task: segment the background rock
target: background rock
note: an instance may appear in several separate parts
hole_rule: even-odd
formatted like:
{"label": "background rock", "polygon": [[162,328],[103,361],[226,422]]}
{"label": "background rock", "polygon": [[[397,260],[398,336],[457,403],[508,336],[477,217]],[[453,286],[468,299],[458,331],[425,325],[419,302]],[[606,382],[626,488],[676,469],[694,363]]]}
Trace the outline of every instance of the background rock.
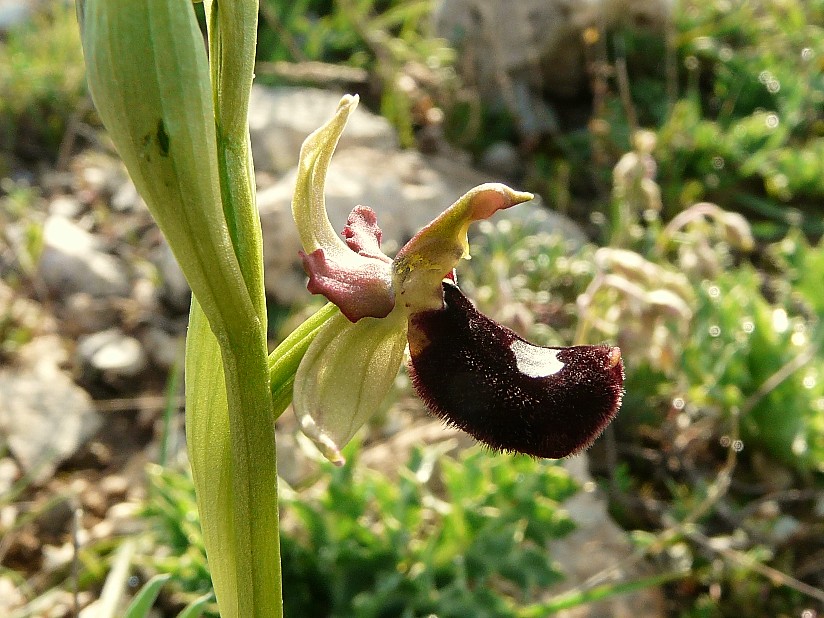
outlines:
{"label": "background rock", "polygon": [[147,357],[139,341],[125,334],[118,328],[113,328],[82,337],[78,341],[76,352],[79,365],[86,371],[94,375],[101,374],[107,381],[111,382],[136,376],[146,367]]}
{"label": "background rock", "polygon": [[[300,148],[305,138],[331,117],[344,93],[339,93],[311,88],[269,88],[254,84],[251,93],[249,115],[250,134],[256,171],[279,175],[294,167],[297,163]],[[361,145],[377,149],[392,149],[398,146],[398,138],[394,129],[385,118],[371,113],[361,105],[351,116],[338,147],[339,150]]]}
{"label": "background rock", "polygon": [[151,324],[143,334],[142,341],[144,347],[155,366],[159,367],[165,370],[169,370],[176,365],[181,366],[184,358],[184,338],[182,335],[176,336],[157,326]]}
{"label": "background rock", "polygon": [[479,91],[484,100],[505,106],[518,118],[521,130],[526,133],[552,133],[557,127],[553,112],[543,99],[543,95],[573,97],[586,88],[588,81],[583,33],[589,27],[596,27],[601,31],[620,25],[644,28],[662,32],[669,18],[672,0],[521,0],[514,2],[503,0],[440,0],[432,17],[436,32],[461,52],[458,67],[465,80]]}
{"label": "background rock", "polygon": [[57,336],[44,336],[33,340],[20,353],[21,363],[20,367],[0,367],[0,433],[23,472],[32,475],[34,483],[40,483],[50,478],[59,464],[74,454],[100,427],[102,420],[93,405],[90,396],[59,368],[66,355]]}
{"label": "background rock", "polygon": [[129,292],[129,282],[126,265],[114,256],[103,251],[97,238],[65,217],[52,215],[45,222],[43,231],[44,247],[39,264],[39,274],[51,292],[61,298],[79,292],[84,292],[94,297],[113,296],[127,296]]}
{"label": "background rock", "polygon": [[[587,454],[583,454],[563,461],[563,465],[583,488],[563,504],[577,527],[571,534],[550,543],[549,555],[562,566],[565,576],[564,582],[550,593],[559,594],[576,586],[582,585],[594,576],[609,571],[609,577],[602,577],[597,583],[638,579],[644,575],[644,563],[631,559],[635,552],[626,532],[615,523],[607,512],[607,501],[590,474]],[[661,617],[666,615],[663,594],[660,588],[654,587],[565,610],[555,614],[560,618],[610,618]]]}
{"label": "background rock", "polygon": [[62,306],[57,309],[62,322],[61,327],[65,334],[76,336],[81,334],[102,331],[116,324],[120,320],[120,315],[112,306],[111,298],[93,296],[85,292],[78,292],[68,296]]}
{"label": "background rock", "polygon": [[170,307],[179,312],[188,312],[190,306],[191,292],[189,285],[166,240],[164,238],[153,252],[152,260],[157,269],[162,281],[160,296]]}
{"label": "background rock", "polygon": [[0,33],[5,33],[27,22],[35,11],[39,2],[36,0],[0,0]]}

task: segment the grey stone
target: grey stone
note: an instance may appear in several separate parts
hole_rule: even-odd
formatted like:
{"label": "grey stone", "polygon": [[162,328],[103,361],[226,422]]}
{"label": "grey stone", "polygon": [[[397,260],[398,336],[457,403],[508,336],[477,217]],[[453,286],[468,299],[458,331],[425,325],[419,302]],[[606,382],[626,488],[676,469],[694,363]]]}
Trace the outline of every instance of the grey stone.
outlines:
{"label": "grey stone", "polygon": [[460,51],[458,66],[466,81],[474,85],[484,99],[506,107],[517,116],[522,130],[527,133],[551,133],[555,123],[550,110],[542,98],[543,93],[569,97],[579,94],[588,82],[583,32],[588,28],[595,27],[601,31],[622,25],[663,32],[670,15],[673,0],[521,0],[514,2],[503,0],[440,0],[433,13],[434,29]]}
{"label": "grey stone", "polygon": [[113,309],[110,297],[96,297],[84,292],[77,292],[67,297],[60,311],[62,322],[61,327],[64,333],[76,336],[81,334],[99,332],[112,326],[119,320],[119,313]]}
{"label": "grey stone", "polygon": [[20,354],[21,366],[0,368],[0,431],[11,453],[24,472],[32,476],[34,483],[41,483],[51,477],[59,464],[74,454],[100,427],[102,420],[92,403],[91,397],[58,367],[65,354],[59,339],[55,336],[46,336],[32,340]]}
{"label": "grey stone", "polygon": [[75,196],[61,195],[52,199],[49,204],[49,214],[63,217],[70,219],[77,217],[82,213],[83,207],[79,200]]}
{"label": "grey stone", "polygon": [[173,335],[157,326],[150,326],[142,336],[142,341],[147,353],[155,365],[167,370],[182,363],[184,352],[183,337]]}
{"label": "grey stone", "polygon": [[0,458],[0,496],[6,494],[12,487],[15,481],[19,478],[20,474],[19,468],[13,459],[9,457]]}
{"label": "grey stone", "polygon": [[161,297],[169,306],[178,311],[183,312],[188,311],[191,299],[191,291],[188,283],[169,245],[164,239],[154,252],[152,260],[159,272],[162,282],[160,293]]}
{"label": "grey stone", "polygon": [[104,378],[110,381],[133,377],[142,371],[147,366],[147,358],[142,346],[138,340],[125,334],[118,328],[113,328],[79,338],[76,351],[77,359],[80,366],[97,374],[102,374]]}
{"label": "grey stone", "polygon": [[521,170],[521,158],[516,147],[508,142],[495,142],[485,149],[481,157],[480,166],[483,170],[500,176],[504,178],[515,178]]}
{"label": "grey stone", "polygon": [[111,197],[110,204],[113,210],[117,212],[129,212],[140,209],[146,208],[145,204],[138,192],[133,182],[127,178],[115,191]]}
{"label": "grey stone", "polygon": [[[300,148],[305,138],[329,119],[334,112],[343,94],[320,89],[287,87],[273,89],[254,84],[251,94],[249,112],[249,124],[252,149],[256,170],[276,175],[282,174],[297,164]],[[338,146],[338,150],[364,145],[380,149],[395,149],[398,144],[398,137],[394,129],[386,119],[370,112],[361,104],[351,116]]]}
{"label": "grey stone", "polygon": [[29,22],[37,7],[38,2],[34,0],[0,0],[0,33],[6,33]]}
{"label": "grey stone", "polygon": [[15,580],[18,574],[15,574],[15,578],[5,575],[0,576],[0,615],[11,616],[14,611],[25,605],[26,599],[21,586],[18,586]]}
{"label": "grey stone", "polygon": [[43,231],[44,237],[44,247],[38,267],[40,276],[52,293],[61,297],[80,292],[84,292],[94,297],[113,296],[128,296],[130,288],[126,265],[116,257],[103,251],[98,240],[92,235],[67,218],[53,214],[45,222]]}

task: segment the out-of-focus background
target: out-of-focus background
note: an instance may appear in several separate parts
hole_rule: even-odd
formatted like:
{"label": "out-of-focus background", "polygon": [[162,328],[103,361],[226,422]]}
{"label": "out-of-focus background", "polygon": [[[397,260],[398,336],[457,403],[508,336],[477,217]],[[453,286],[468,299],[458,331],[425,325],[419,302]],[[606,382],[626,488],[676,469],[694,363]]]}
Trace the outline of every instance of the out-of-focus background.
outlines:
{"label": "out-of-focus background", "polygon": [[[263,230],[272,346],[320,304],[306,292],[289,205],[300,143],[331,114],[342,92],[362,96],[330,169],[328,202],[336,228],[356,203],[376,208],[389,254],[467,189],[485,181],[504,181],[539,198],[472,230],[473,259],[458,269],[462,286],[480,309],[542,345],[609,341],[622,346],[627,392],[619,417],[588,453],[563,463],[489,453],[427,415],[402,372],[382,413],[348,451],[349,465],[334,470],[298,435],[290,412],[278,422],[286,615],[347,617],[590,616],[820,616],[824,607],[824,215],[824,0],[705,0],[411,0],[261,0],[258,61],[250,118]],[[155,573],[170,573],[151,615],[171,616],[211,590],[183,441],[181,355],[189,302],[189,288],[94,114],[87,90],[73,2],[2,0],[0,9],[0,616],[114,616]]]}

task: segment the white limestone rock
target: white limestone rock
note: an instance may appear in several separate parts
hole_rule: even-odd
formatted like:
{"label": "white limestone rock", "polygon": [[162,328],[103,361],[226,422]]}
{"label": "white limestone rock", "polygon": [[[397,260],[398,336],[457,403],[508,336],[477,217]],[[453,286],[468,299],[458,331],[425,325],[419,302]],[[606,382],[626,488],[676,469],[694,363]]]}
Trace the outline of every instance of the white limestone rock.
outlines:
{"label": "white limestone rock", "polygon": [[[251,92],[249,111],[249,124],[253,156],[256,170],[277,176],[297,165],[300,148],[305,138],[331,117],[344,93],[318,89],[289,87],[276,88],[254,85]],[[368,146],[372,148],[391,150],[398,146],[398,138],[394,129],[386,119],[371,112],[362,105],[351,115],[338,147],[339,151],[354,146]]]}

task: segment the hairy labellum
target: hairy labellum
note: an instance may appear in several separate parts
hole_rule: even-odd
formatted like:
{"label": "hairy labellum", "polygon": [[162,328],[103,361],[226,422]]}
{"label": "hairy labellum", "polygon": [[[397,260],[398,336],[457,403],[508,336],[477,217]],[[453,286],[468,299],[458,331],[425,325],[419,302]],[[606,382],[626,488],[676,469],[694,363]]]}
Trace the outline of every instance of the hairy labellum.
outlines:
{"label": "hairy labellum", "polygon": [[623,393],[623,369],[619,348],[607,346],[579,346],[560,348],[545,348],[532,345],[513,332],[478,312],[453,282],[443,281],[444,309],[419,312],[409,319],[410,371],[415,389],[433,413],[493,448],[549,458],[560,458],[587,448],[617,414]]}

